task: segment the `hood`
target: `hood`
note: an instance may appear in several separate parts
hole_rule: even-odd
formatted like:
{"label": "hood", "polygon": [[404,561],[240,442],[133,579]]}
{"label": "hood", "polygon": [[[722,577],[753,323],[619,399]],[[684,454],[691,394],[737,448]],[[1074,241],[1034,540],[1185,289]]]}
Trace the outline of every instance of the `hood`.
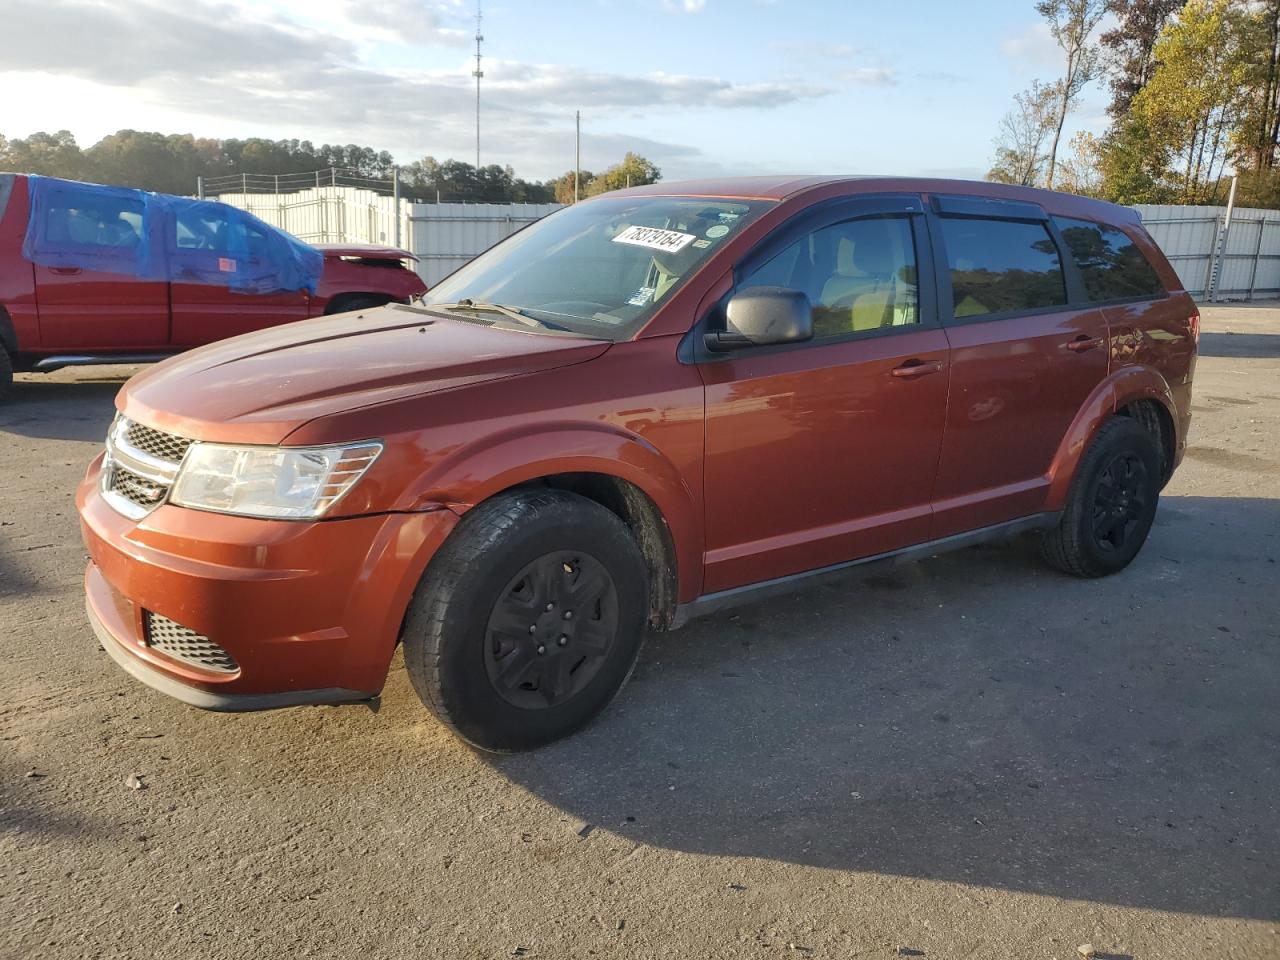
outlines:
{"label": "hood", "polygon": [[365,259],[386,260],[410,260],[416,262],[419,258],[414,254],[406,250],[390,246],[379,245],[349,244],[311,244],[327,258],[353,257]]}
{"label": "hood", "polygon": [[610,342],[479,325],[467,321],[430,316],[408,307],[396,305],[354,313],[303,321],[240,336],[181,354],[146,370],[128,382],[117,397],[117,406],[129,417],[167,431],[201,440],[275,444],[309,420],[373,404],[430,394],[478,383],[542,371],[589,360],[607,351]]}

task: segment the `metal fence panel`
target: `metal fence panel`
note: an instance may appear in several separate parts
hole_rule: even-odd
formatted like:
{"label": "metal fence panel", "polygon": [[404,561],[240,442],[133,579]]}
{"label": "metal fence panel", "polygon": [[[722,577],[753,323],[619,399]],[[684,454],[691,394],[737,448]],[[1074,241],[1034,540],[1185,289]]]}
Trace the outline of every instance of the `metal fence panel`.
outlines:
{"label": "metal fence panel", "polygon": [[[1280,296],[1280,211],[1234,207],[1218,263],[1219,274],[1213,298],[1221,300],[1237,300]],[[1188,291],[1197,297],[1205,298],[1209,292],[1219,234],[1225,223],[1227,208],[1222,206],[1137,205],[1133,208],[1141,215],[1144,224],[1170,261]]]}

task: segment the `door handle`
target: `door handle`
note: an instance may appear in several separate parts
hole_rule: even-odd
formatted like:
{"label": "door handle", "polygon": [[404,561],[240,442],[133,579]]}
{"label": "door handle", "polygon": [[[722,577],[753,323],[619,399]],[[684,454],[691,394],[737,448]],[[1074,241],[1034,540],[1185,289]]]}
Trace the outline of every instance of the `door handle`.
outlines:
{"label": "door handle", "polygon": [[81,274],[81,268],[77,267],[50,267],[50,272],[57,275],[72,276]]}
{"label": "door handle", "polygon": [[1086,335],[1081,335],[1074,340],[1064,344],[1065,348],[1071,351],[1079,353],[1098,348],[1102,346],[1104,342],[1103,338],[1097,337],[1091,338]]}
{"label": "door handle", "polygon": [[914,359],[905,362],[901,365],[892,369],[891,374],[894,378],[905,379],[913,379],[940,372],[943,368],[943,363],[939,361],[922,361]]}

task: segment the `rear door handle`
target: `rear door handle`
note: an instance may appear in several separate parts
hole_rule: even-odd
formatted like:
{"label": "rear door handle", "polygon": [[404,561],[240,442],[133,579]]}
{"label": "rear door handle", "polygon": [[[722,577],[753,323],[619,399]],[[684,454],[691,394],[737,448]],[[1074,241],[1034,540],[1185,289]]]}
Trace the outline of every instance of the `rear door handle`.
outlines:
{"label": "rear door handle", "polygon": [[57,275],[73,276],[81,274],[81,268],[77,267],[50,267],[50,272]]}
{"label": "rear door handle", "polygon": [[1064,345],[1067,349],[1077,353],[1095,349],[1102,346],[1104,342],[1103,338],[1091,338],[1085,335],[1081,335],[1074,340],[1069,342]]}
{"label": "rear door handle", "polygon": [[943,363],[939,361],[924,361],[913,359],[905,362],[899,366],[892,369],[891,375],[900,379],[913,379],[940,372],[943,368]]}

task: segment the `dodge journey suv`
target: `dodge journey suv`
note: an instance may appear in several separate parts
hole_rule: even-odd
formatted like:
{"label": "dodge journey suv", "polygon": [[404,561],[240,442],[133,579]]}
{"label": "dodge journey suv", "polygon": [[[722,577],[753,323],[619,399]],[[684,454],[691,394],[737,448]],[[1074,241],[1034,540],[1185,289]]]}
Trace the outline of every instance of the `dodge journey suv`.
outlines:
{"label": "dodge journey suv", "polygon": [[1161,490],[1184,453],[1199,321],[1195,304],[1132,211],[1094,200],[994,184],[912,179],[756,178],[637,187],[571,206],[515,234],[440,283],[419,305],[393,305],[251,333],[182,354],[142,373],[122,388],[106,444],[77,493],[90,560],[85,580],[89,618],[104,649],[134,677],[190,704],[222,711],[369,700],[379,695],[397,644],[423,702],[464,740],[489,751],[528,748],[575,731],[608,704],[632,671],[644,633],[870,561],[909,558],[1023,532],[1040,538],[1048,562],[1074,576],[1097,577],[1123,570],[1146,540]]}

